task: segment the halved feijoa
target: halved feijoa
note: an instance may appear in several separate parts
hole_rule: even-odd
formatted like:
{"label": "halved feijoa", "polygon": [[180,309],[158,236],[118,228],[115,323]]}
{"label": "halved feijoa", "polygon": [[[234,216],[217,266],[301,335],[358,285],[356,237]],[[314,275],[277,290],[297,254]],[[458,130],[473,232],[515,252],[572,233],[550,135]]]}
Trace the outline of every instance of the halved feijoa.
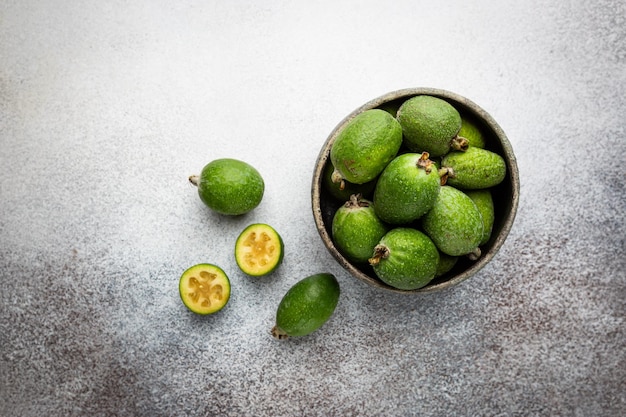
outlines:
{"label": "halved feijoa", "polygon": [[308,335],[318,329],[330,319],[338,303],[340,292],[339,284],[334,276],[328,273],[319,273],[305,278],[293,285],[283,297],[278,307],[276,315],[276,323],[271,332],[274,337],[278,339]]}
{"label": "halved feijoa", "polygon": [[230,295],[230,282],[227,276],[223,270],[217,266],[210,264],[198,264],[186,270],[182,275],[179,282],[179,290],[181,299],[187,308],[193,312],[202,315],[206,315],[214,313],[222,309],[228,302]]}
{"label": "halved feijoa", "polygon": [[239,267],[244,273],[254,276],[261,276],[266,275],[272,272],[279,266],[283,259],[284,247],[282,239],[275,229],[266,224],[258,223],[250,225],[243,230],[237,239],[235,246],[235,258]]}

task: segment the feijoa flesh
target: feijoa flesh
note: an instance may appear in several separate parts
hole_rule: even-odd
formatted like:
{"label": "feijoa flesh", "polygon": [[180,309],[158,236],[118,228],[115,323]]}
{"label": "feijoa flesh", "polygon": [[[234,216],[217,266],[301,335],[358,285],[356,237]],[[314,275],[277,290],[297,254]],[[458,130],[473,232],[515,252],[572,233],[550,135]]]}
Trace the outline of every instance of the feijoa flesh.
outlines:
{"label": "feijoa flesh", "polygon": [[405,227],[399,227],[388,231],[376,247],[370,262],[376,275],[384,282],[392,287],[404,290],[412,290],[420,288],[428,284],[435,276],[439,262],[439,252],[431,239],[419,230]]}
{"label": "feijoa flesh", "polygon": [[443,157],[441,163],[441,169],[446,173],[447,177],[446,183],[457,188],[464,189],[483,189],[492,187],[502,182],[506,174],[506,164],[503,158],[496,153],[488,150],[474,147],[470,147],[465,151],[452,151]]}
{"label": "feijoa flesh", "polygon": [[373,200],[375,213],[383,221],[392,224],[398,224],[409,223],[419,218],[432,208],[439,192],[440,182],[438,171],[434,165],[428,158],[428,153],[425,152],[421,154],[409,153],[399,155],[387,165],[380,176],[375,187]]}
{"label": "feijoa flesh", "polygon": [[332,234],[333,240],[338,250],[347,258],[353,262],[362,263],[366,262],[371,256],[375,247],[386,232],[387,228],[383,222],[377,217],[372,206],[372,202],[363,198],[358,195],[352,195],[350,199],[335,212],[332,223]]}
{"label": "feijoa flesh", "polygon": [[264,182],[259,172],[249,164],[243,161],[229,158],[213,160],[203,168],[200,175],[191,175],[188,180],[197,187],[200,198],[208,207],[218,213],[226,215],[239,215],[247,213],[259,205],[264,193]]}
{"label": "feijoa flesh", "polygon": [[470,197],[453,187],[447,185],[441,187],[437,200],[433,208],[421,218],[422,227],[425,232],[432,240],[440,251],[448,255],[455,256],[470,254],[474,257],[480,256],[479,245],[483,235],[483,221],[479,210]]}
{"label": "feijoa flesh", "polygon": [[269,225],[260,223],[250,225],[243,230],[237,239],[235,245],[235,256],[236,262],[240,269],[245,273],[252,276],[264,276],[274,271],[281,263],[283,259],[284,249],[283,240],[276,230]]}
{"label": "feijoa flesh", "polygon": [[335,169],[333,176],[333,182],[348,181],[355,184],[362,184],[373,180],[396,155],[402,143],[402,129],[397,120],[386,111],[379,109],[371,109],[360,113],[348,122],[337,135],[330,151],[331,162]]}
{"label": "feijoa flesh", "polygon": [[457,136],[463,123],[460,114],[449,102],[439,98],[427,95],[418,95],[407,100],[400,106],[396,117],[401,126],[406,147],[413,152],[427,152],[433,157],[443,156],[452,149],[467,149],[467,140]]}
{"label": "feijoa flesh", "polygon": [[218,266],[211,264],[197,264],[184,271],[179,281],[179,291],[181,299],[186,307],[191,311],[197,314],[204,315],[212,314],[222,309],[229,301],[231,288],[229,279],[223,270]]}
{"label": "feijoa flesh", "polygon": [[302,279],[291,287],[280,301],[276,315],[276,323],[271,332],[276,339],[285,339],[289,337],[298,337],[307,335],[317,330],[328,321],[333,314],[338,303],[340,294],[339,284],[334,275],[327,273],[319,273]]}

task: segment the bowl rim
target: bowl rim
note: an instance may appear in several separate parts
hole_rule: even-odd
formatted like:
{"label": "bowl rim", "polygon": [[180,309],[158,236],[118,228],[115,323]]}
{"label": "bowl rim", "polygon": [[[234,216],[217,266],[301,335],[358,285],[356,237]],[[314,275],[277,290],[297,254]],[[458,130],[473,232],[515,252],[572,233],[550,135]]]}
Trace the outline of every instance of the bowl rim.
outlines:
{"label": "bowl rim", "polygon": [[[352,275],[374,287],[401,294],[416,294],[436,292],[455,286],[474,275],[492,260],[504,243],[513,225],[519,203],[519,174],[516,159],[510,142],[504,131],[491,115],[475,103],[465,97],[447,90],[427,87],[416,87],[392,91],[373,99],[358,107],[342,119],[331,132],[324,143],[316,159],[311,188],[312,210],[317,230],[326,248],[341,266]],[[376,108],[386,103],[400,99],[406,99],[418,95],[430,95],[458,103],[469,110],[493,131],[502,148],[503,156],[507,165],[507,173],[512,184],[511,195],[511,204],[509,212],[505,215],[500,232],[495,238],[488,251],[484,252],[478,260],[473,263],[465,270],[445,281],[413,290],[403,290],[392,287],[364,273],[345,258],[335,246],[325,226],[321,207],[322,181],[323,171],[330,156],[330,150],[339,132],[349,121],[359,114],[367,110]]]}

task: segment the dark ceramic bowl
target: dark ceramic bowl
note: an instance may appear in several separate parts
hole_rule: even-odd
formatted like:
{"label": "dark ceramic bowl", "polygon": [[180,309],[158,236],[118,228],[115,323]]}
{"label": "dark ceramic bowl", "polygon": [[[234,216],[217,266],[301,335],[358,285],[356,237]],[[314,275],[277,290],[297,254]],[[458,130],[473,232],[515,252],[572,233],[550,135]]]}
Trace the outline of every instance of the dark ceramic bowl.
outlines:
{"label": "dark ceramic bowl", "polygon": [[[505,241],[514,221],[519,201],[519,180],[517,164],[511,145],[502,129],[490,115],[476,104],[464,97],[448,91],[430,88],[413,88],[391,92],[372,100],[353,111],[340,122],[330,134],[321,149],[314,170],[312,186],[312,208],[317,229],[325,246],[337,261],[356,278],[378,288],[399,293],[421,293],[439,291],[456,285],[474,275],[492,259]],[[482,130],[486,140],[486,148],[499,154],[506,160],[507,174],[503,182],[491,189],[494,201],[495,217],[491,238],[485,245],[481,246],[482,255],[478,260],[472,261],[462,256],[451,271],[434,279],[426,286],[416,290],[402,290],[391,287],[378,279],[370,266],[353,264],[340,253],[332,241],[331,226],[335,211],[341,206],[342,202],[331,196],[323,184],[323,176],[326,168],[330,161],[330,150],[338,134],[347,123],[358,114],[370,109],[379,108],[398,108],[401,103],[414,96],[424,94],[441,98],[449,102],[463,115],[472,116]]]}

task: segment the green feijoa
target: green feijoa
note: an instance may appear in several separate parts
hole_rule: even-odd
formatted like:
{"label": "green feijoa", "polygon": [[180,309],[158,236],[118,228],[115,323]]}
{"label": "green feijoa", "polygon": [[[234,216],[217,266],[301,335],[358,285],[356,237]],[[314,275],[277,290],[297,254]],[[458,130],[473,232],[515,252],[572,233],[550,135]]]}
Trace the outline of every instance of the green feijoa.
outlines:
{"label": "green feijoa", "polygon": [[483,233],[480,245],[483,245],[488,242],[491,236],[493,226],[495,217],[493,198],[490,189],[483,189],[481,190],[469,190],[465,192],[473,201],[476,205],[480,212],[483,223]]}
{"label": "green feijoa", "polygon": [[448,272],[454,267],[458,260],[458,256],[451,256],[441,252],[439,252],[440,257],[436,272],[435,277],[441,276]]}
{"label": "green feijoa", "polygon": [[467,139],[468,143],[468,146],[479,148],[485,148],[485,139],[479,126],[474,117],[467,115],[462,115],[462,121],[461,128],[457,136]]}
{"label": "green feijoa", "polygon": [[470,197],[452,186],[442,186],[438,197],[433,208],[421,218],[422,229],[433,241],[439,250],[447,255],[456,256],[470,254],[477,258],[480,254],[478,247],[482,238],[483,230],[483,222],[480,212]]}
{"label": "green feijoa", "polygon": [[372,257],[369,261],[375,273],[380,280],[393,287],[405,290],[412,290],[420,288],[428,284],[435,276],[439,262],[439,253],[435,245],[430,238],[420,231],[412,228],[398,227],[385,234],[375,249]]}
{"label": "green feijoa", "polygon": [[506,164],[503,158],[498,154],[488,150],[474,147],[469,147],[466,151],[462,152],[458,151],[451,152],[442,158],[442,170],[445,170],[447,178],[447,184],[464,190],[473,189],[483,189],[492,187],[502,182],[506,174]]}
{"label": "green feijoa", "polygon": [[366,198],[371,198],[376,182],[372,181],[362,184],[354,184],[347,181],[333,182],[332,177],[334,170],[332,163],[328,162],[325,167],[322,178],[322,184],[324,188],[329,194],[333,198],[338,201],[344,202],[350,199],[350,196],[354,194],[359,194]]}
{"label": "green feijoa", "polygon": [[383,223],[376,215],[370,201],[362,198],[358,195],[352,195],[350,199],[336,211],[332,223],[332,234],[334,243],[340,252],[350,260],[354,262],[366,262],[371,256],[375,247],[387,230],[386,226]]}
{"label": "green feijoa", "polygon": [[228,215],[239,215],[247,213],[259,205],[264,193],[264,182],[258,171],[248,163],[235,159],[226,158],[215,160],[207,164],[202,170],[200,175],[191,175],[188,180],[197,187],[200,198],[207,206],[218,213]]}
{"label": "green feijoa", "polygon": [[334,276],[328,273],[320,273],[305,278],[293,285],[283,297],[278,307],[276,315],[276,323],[271,332],[275,338],[282,339],[307,335],[318,329],[330,319],[338,303],[340,292],[339,284]]}
{"label": "green feijoa", "polygon": [[333,182],[348,181],[355,184],[362,184],[374,180],[397,153],[402,143],[402,129],[396,119],[387,112],[380,109],[370,109],[357,115],[346,124],[337,135],[331,148],[330,155],[332,164],[335,168],[333,175]]}
{"label": "green feijoa", "polygon": [[399,224],[408,223],[419,218],[432,208],[439,192],[440,180],[437,169],[428,158],[428,153],[425,152],[421,154],[408,153],[398,156],[388,164],[380,176],[375,187],[373,200],[375,213],[382,220],[391,224]]}
{"label": "green feijoa", "polygon": [[427,152],[433,157],[438,157],[446,154],[452,149],[467,149],[467,140],[458,137],[462,122],[459,112],[449,103],[442,99],[427,95],[418,95],[405,101],[398,110],[396,117],[400,124],[403,132],[405,146],[413,152]]}

